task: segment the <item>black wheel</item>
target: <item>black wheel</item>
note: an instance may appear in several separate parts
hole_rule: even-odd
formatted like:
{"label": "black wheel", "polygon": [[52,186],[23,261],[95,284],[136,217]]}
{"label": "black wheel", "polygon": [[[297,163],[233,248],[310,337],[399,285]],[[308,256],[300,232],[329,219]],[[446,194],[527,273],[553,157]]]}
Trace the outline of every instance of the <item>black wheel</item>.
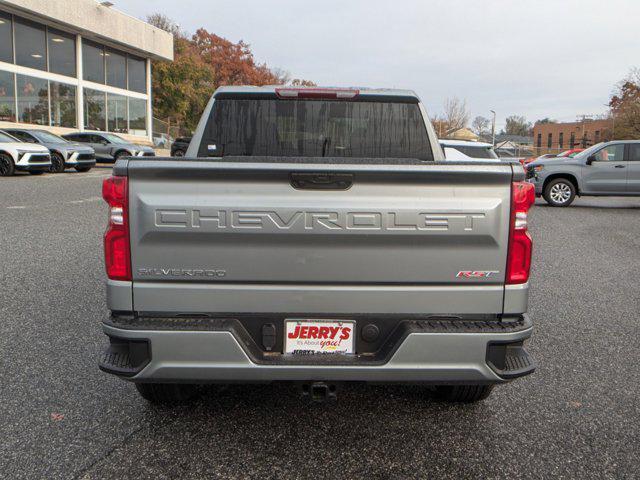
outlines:
{"label": "black wheel", "polygon": [[80,166],[76,166],[75,169],[76,171],[81,172],[86,172],[90,171],[92,167]]}
{"label": "black wheel", "polygon": [[37,171],[29,171],[29,174],[34,175],[41,175],[46,172],[39,170]]}
{"label": "black wheel", "polygon": [[446,385],[442,386],[437,386],[435,389],[437,395],[443,399],[450,402],[465,403],[471,403],[486,399],[492,391],[494,386],[492,385]]}
{"label": "black wheel", "polygon": [[570,205],[574,200],[576,193],[576,189],[573,183],[569,179],[563,178],[557,178],[549,182],[544,189],[543,196],[548,204],[555,207],[565,207]]}
{"label": "black wheel", "polygon": [[125,151],[120,151],[115,154],[114,158],[116,161],[122,158],[126,157],[131,156],[129,152]]}
{"label": "black wheel", "polygon": [[65,163],[63,158],[58,152],[53,152],[51,155],[51,166],[49,171],[52,173],[61,173],[65,171]]}
{"label": "black wheel", "polygon": [[184,157],[185,155],[185,151],[181,150],[176,150],[173,156],[178,157]]}
{"label": "black wheel", "polygon": [[0,176],[10,176],[14,175],[15,171],[15,165],[13,159],[8,155],[0,152]]}
{"label": "black wheel", "polygon": [[198,392],[199,387],[197,385],[185,384],[142,383],[136,383],[135,385],[138,392],[143,398],[151,403],[161,405],[178,405],[183,404],[194,398]]}

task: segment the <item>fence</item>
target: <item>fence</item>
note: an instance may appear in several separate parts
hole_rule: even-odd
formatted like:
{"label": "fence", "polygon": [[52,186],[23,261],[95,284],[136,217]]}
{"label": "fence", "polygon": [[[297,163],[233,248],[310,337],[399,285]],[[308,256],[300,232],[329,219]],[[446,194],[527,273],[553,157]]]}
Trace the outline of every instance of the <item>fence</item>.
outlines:
{"label": "fence", "polygon": [[182,126],[178,124],[173,124],[165,120],[154,117],[153,120],[153,136],[154,144],[159,147],[166,148],[177,138],[181,136],[189,136],[189,132]]}

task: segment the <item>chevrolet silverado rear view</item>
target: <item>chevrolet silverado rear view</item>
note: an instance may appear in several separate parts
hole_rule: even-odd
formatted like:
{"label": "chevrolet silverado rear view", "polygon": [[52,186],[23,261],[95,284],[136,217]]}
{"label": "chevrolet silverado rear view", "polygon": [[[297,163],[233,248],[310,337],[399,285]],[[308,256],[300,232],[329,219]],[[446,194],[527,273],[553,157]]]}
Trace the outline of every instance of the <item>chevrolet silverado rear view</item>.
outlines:
{"label": "chevrolet silverado rear view", "polygon": [[351,381],[425,384],[450,401],[475,401],[487,397],[494,385],[531,373],[535,364],[523,347],[533,328],[526,313],[532,242],[527,229],[527,214],[535,195],[519,164],[446,162],[422,103],[411,91],[257,87],[222,87],[215,92],[204,113],[184,158],[133,158],[118,160],[102,191],[110,212],[105,244],[109,317],[102,326],[110,341],[99,367],[134,382],[142,396],[153,402],[175,403],[191,397],[201,383],[297,382],[314,401],[334,396],[336,385]]}

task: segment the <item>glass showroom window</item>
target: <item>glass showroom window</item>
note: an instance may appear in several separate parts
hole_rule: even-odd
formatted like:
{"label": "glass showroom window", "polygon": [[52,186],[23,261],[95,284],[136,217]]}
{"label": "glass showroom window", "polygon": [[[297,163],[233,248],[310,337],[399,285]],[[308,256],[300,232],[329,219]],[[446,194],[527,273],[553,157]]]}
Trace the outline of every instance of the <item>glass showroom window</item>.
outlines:
{"label": "glass showroom window", "polygon": [[41,25],[25,20],[16,18],[14,22],[15,40],[15,48],[16,64],[35,69],[46,70],[47,65],[46,52],[46,42],[45,27]]}
{"label": "glass showroom window", "polygon": [[4,121],[15,122],[15,83],[14,74],[8,72],[0,71],[0,121]]}
{"label": "glass showroom window", "polygon": [[49,125],[49,110],[48,87],[48,81],[43,79],[22,75],[17,75],[17,93],[18,115],[18,122],[25,123],[43,125]]}
{"label": "glass showroom window", "polygon": [[11,15],[1,12],[0,13],[0,61],[9,63],[13,63],[13,46],[12,23]]}
{"label": "glass showroom window", "polygon": [[127,98],[121,95],[107,94],[108,127],[108,131],[116,133],[128,133],[127,122]]}
{"label": "glass showroom window", "polygon": [[146,65],[145,60],[130,56],[128,58],[128,89],[134,91],[142,93],[146,93]]}
{"label": "glass showroom window", "polygon": [[107,50],[105,55],[106,61],[107,83],[108,85],[124,89],[127,87],[127,59],[125,55],[112,50]]}
{"label": "glass showroom window", "polygon": [[83,76],[84,80],[105,84],[105,73],[104,48],[97,44],[84,40],[83,41],[82,49],[83,65]]}
{"label": "glass showroom window", "polygon": [[50,28],[49,27],[47,33],[48,43],[49,65],[49,71],[63,75],[76,77],[76,39],[73,35]]}
{"label": "glass showroom window", "polygon": [[62,83],[50,81],[51,113],[51,126],[77,128],[76,115],[76,87]]}
{"label": "glass showroom window", "polygon": [[106,93],[90,89],[84,89],[84,105],[85,125],[85,129],[90,130],[95,130],[104,131],[106,128],[106,106],[105,99]]}
{"label": "glass showroom window", "polygon": [[147,111],[147,104],[146,100],[129,98],[129,133],[136,135],[146,135],[147,133],[146,121]]}

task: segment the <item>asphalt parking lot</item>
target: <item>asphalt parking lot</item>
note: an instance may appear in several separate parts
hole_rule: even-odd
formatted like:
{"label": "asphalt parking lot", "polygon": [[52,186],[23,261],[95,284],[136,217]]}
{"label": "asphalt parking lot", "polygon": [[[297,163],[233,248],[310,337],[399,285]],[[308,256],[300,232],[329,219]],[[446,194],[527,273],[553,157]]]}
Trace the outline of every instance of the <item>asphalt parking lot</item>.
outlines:
{"label": "asphalt parking lot", "polygon": [[277,386],[237,386],[212,390],[191,406],[172,409],[152,407],[136,395],[133,386],[97,370],[97,359],[105,343],[99,321],[105,314],[101,239],[107,211],[100,198],[100,184],[110,169],[98,168],[84,174],[73,172],[35,177],[26,174],[0,180],[0,478],[399,478],[640,478],[640,365],[638,360],[640,296],[640,198],[579,199],[568,209],[552,209],[539,202],[530,219],[535,248],[530,311],[537,327],[529,346],[540,367],[535,374],[497,389],[487,401],[471,406],[449,405],[433,399],[421,388],[354,385],[345,389],[334,406],[305,406],[293,390]]}

